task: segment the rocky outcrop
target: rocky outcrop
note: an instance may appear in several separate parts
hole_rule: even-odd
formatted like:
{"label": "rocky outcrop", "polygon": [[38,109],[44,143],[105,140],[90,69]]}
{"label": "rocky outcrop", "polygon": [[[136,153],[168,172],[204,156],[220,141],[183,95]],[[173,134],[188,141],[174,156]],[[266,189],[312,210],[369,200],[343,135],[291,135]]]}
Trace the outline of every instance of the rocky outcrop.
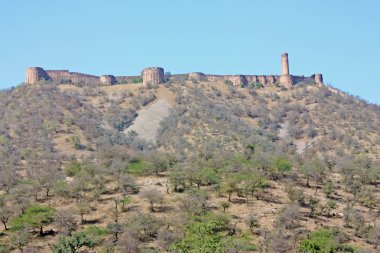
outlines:
{"label": "rocky outcrop", "polygon": [[145,68],[141,73],[142,79],[143,77],[143,82],[144,84],[148,84],[157,85],[165,82],[164,69],[159,67],[152,67],[148,68]]}

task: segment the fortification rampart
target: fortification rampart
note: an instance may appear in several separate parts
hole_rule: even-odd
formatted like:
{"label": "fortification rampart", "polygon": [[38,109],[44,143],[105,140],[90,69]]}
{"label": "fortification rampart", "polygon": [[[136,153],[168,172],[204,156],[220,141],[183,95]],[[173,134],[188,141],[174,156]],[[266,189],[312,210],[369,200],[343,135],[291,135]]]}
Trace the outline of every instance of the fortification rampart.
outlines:
{"label": "fortification rampart", "polygon": [[123,84],[128,83],[139,82],[141,78],[141,76],[116,76],[117,83],[119,83]]}
{"label": "fortification rampart", "polygon": [[29,84],[34,84],[42,80],[51,81],[58,83],[99,83],[105,85],[112,85],[118,83],[129,83],[142,82],[145,84],[159,85],[167,80],[191,80],[217,82],[224,82],[228,81],[237,86],[245,86],[252,83],[259,83],[265,86],[270,86],[276,84],[286,87],[290,87],[295,84],[300,82],[307,83],[312,83],[323,84],[323,78],[322,74],[314,74],[310,77],[300,76],[294,76],[290,74],[289,69],[288,53],[281,54],[281,75],[219,75],[205,74],[200,72],[196,72],[184,74],[177,74],[165,76],[163,68],[155,67],[146,68],[142,71],[140,76],[120,76],[106,75],[98,76],[74,72],[70,72],[67,70],[45,70],[40,67],[33,67],[27,68],[25,81]]}
{"label": "fortification rampart", "polygon": [[96,83],[100,82],[100,77],[97,76],[80,73],[74,72],[70,72],[67,70],[46,70],[46,72],[49,77],[52,81],[58,82],[65,81],[63,82],[80,83]]}

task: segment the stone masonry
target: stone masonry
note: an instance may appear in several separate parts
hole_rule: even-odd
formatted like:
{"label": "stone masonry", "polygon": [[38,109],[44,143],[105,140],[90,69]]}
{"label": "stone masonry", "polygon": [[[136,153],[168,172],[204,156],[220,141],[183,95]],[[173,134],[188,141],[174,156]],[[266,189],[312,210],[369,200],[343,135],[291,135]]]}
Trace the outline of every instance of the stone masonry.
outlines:
{"label": "stone masonry", "polygon": [[142,71],[141,75],[143,79],[143,83],[145,84],[149,84],[149,83],[153,85],[157,85],[165,82],[164,69],[159,67],[149,67],[151,68],[146,68]]}
{"label": "stone masonry", "polygon": [[122,84],[140,82],[141,79],[144,84],[158,85],[168,80],[175,80],[179,79],[186,80],[191,80],[215,82],[222,82],[229,81],[236,86],[245,86],[249,84],[259,83],[265,86],[278,85],[288,88],[295,84],[300,82],[309,83],[323,84],[323,78],[322,74],[314,74],[309,77],[290,75],[288,53],[281,54],[281,75],[216,75],[206,74],[199,72],[195,72],[187,74],[178,74],[167,76],[165,76],[163,68],[155,67],[146,68],[142,71],[140,76],[119,76],[107,75],[97,76],[74,72],[70,72],[67,70],[45,70],[40,67],[33,67],[27,68],[25,82],[29,84],[35,84],[42,80],[60,83],[98,83],[101,85],[113,85],[118,83]]}

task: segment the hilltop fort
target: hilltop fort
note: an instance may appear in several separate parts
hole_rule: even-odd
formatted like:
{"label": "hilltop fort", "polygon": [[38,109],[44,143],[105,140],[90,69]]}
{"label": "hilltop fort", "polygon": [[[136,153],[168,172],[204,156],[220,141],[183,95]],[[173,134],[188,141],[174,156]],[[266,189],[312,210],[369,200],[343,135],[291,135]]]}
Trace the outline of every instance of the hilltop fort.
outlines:
{"label": "hilltop fort", "polygon": [[132,82],[136,80],[140,80],[145,84],[157,85],[165,82],[169,80],[177,79],[181,78],[186,80],[189,79],[194,79],[198,81],[203,81],[224,82],[228,81],[237,86],[245,86],[251,83],[258,83],[267,86],[278,84],[283,86],[288,87],[298,83],[312,83],[323,84],[323,79],[322,74],[314,74],[309,77],[291,75],[289,69],[288,53],[281,54],[281,75],[216,75],[206,74],[199,72],[184,74],[165,75],[164,69],[159,67],[152,67],[144,69],[139,76],[119,76],[107,75],[97,76],[74,72],[70,72],[67,70],[45,70],[40,67],[29,67],[26,71],[26,78],[25,82],[29,84],[35,84],[42,80],[63,83],[99,83],[105,85],[123,84]]}

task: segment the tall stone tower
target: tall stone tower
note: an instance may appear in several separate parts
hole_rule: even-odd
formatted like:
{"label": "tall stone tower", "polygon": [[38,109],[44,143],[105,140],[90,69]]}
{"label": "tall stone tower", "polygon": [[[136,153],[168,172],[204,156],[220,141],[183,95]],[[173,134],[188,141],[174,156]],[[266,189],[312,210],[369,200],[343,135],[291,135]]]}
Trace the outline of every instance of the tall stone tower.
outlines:
{"label": "tall stone tower", "polygon": [[149,67],[151,68],[146,68],[142,71],[141,75],[143,79],[143,83],[146,84],[151,83],[149,84],[156,85],[157,85],[165,82],[164,69],[159,67]]}
{"label": "tall stone tower", "polygon": [[282,63],[282,75],[289,75],[289,66],[288,57],[288,53],[284,53],[281,55]]}
{"label": "tall stone tower", "polygon": [[289,73],[289,68],[288,55],[287,53],[283,53],[281,56],[281,68],[282,74],[280,78],[280,84],[281,84],[288,88],[293,84],[293,79],[291,75]]}

